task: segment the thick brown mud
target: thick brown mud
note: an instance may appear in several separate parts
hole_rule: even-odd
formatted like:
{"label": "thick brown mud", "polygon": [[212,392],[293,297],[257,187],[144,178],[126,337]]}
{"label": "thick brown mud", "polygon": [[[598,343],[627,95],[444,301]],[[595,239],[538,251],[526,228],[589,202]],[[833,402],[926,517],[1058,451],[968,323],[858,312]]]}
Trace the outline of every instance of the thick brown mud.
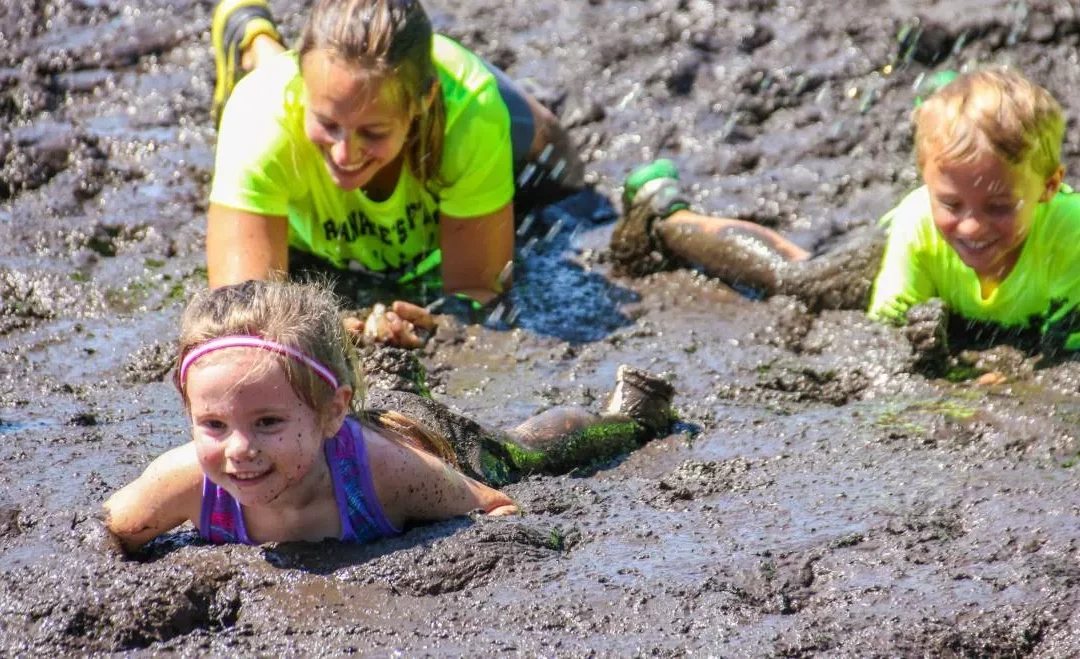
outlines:
{"label": "thick brown mud", "polygon": [[[538,239],[523,244],[514,309],[490,328],[458,322],[441,329],[421,357],[433,396],[490,427],[508,427],[561,403],[599,408],[620,362],[667,374],[677,389],[678,431],[612,463],[558,477],[531,477],[507,489],[528,512],[512,519],[465,518],[415,529],[395,540],[366,545],[210,547],[182,529],[134,561],[116,556],[93,519],[101,502],[162,451],[185,440],[186,426],[167,376],[179,312],[187,293],[205,284],[201,243],[215,137],[207,110],[213,82],[209,0],[12,0],[0,5],[0,653],[7,655],[145,650],[196,655],[423,654],[1066,657],[1080,655],[1080,500],[1076,472],[1080,451],[1080,365],[1017,347],[991,347],[941,340],[946,322],[930,307],[908,332],[870,323],[858,312],[781,297],[756,302],[689,270],[636,279],[610,278],[604,208],[570,205],[544,211]],[[614,199],[630,166],[661,154],[676,159],[699,210],[768,223],[810,250],[823,250],[872,223],[916,182],[907,117],[922,74],[979,62],[1013,63],[1050,88],[1075,118],[1080,12],[1070,2],[752,0],[428,1],[437,25],[524,81],[570,125],[599,191]],[[296,35],[303,4],[274,1],[286,34]],[[1068,170],[1080,172],[1080,135],[1070,129],[1063,152]],[[826,263],[846,301],[859,293]]]}

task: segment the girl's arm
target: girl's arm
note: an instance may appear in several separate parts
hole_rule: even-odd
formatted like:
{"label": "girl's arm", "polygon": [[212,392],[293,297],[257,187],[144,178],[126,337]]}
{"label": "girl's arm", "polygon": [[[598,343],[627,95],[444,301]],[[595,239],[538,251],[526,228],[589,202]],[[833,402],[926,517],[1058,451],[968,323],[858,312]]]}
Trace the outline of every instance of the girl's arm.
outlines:
{"label": "girl's arm", "polygon": [[370,427],[364,428],[374,488],[385,513],[393,525],[400,527],[409,521],[430,521],[448,519],[478,509],[501,515],[517,512],[516,503],[505,494],[464,475],[430,453],[386,438]]}
{"label": "girl's arm", "polygon": [[502,292],[510,282],[499,282],[500,276],[506,266],[513,258],[514,236],[513,202],[487,215],[464,218],[451,217],[444,213],[440,215],[440,245],[442,253],[442,271],[444,288],[447,293],[462,293],[481,303],[486,303]]}
{"label": "girl's arm", "polygon": [[200,511],[203,473],[197,459],[193,444],[189,443],[169,451],[155,459],[136,480],[116,492],[105,502],[106,526],[121,542],[126,550],[133,551],[160,535],[187,521],[196,519]]}
{"label": "girl's arm", "polygon": [[209,207],[206,244],[209,285],[213,288],[225,285],[240,283],[249,279],[266,280],[274,273],[286,273],[288,265],[288,222],[286,217],[262,215],[211,203]]}

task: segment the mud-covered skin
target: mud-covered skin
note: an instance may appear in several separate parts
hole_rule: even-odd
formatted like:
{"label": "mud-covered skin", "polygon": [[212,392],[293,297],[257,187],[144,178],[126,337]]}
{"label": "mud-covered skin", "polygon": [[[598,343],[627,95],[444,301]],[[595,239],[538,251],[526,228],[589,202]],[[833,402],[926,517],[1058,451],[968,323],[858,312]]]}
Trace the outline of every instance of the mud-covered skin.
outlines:
{"label": "mud-covered skin", "polygon": [[472,477],[494,486],[503,486],[530,474],[563,474],[573,470],[595,467],[629,452],[653,437],[667,434],[673,414],[671,405],[674,390],[667,382],[636,369],[621,366],[617,375],[617,383],[604,409],[598,413],[579,406],[564,405],[548,409],[508,429],[490,428],[453,411],[431,397],[427,391],[418,391],[412,381],[401,375],[403,365],[406,374],[413,376],[424,371],[412,352],[394,348],[379,347],[365,351],[368,376],[375,384],[367,393],[363,404],[366,410],[393,410],[403,414],[446,438],[462,470]]}
{"label": "mud-covered skin", "polygon": [[949,351],[948,338],[949,311],[945,304],[938,298],[912,306],[907,313],[903,332],[911,344],[915,359],[915,367],[931,375],[941,375],[948,366]]}
{"label": "mud-covered skin", "polygon": [[427,382],[427,372],[412,350],[376,344],[358,348],[359,367],[364,377],[366,385],[372,390],[378,389],[408,392],[420,396],[430,397]]}
{"label": "mud-covered skin", "polygon": [[[1070,657],[1080,655],[1080,571],[1077,567],[1080,362],[1068,358],[1045,366],[1025,351],[949,342],[957,361],[1012,373],[1006,383],[988,388],[920,375],[904,332],[851,311],[803,312],[790,296],[750,302],[713,279],[684,269],[613,281],[602,255],[612,224],[542,236],[518,262],[518,329],[500,332],[460,323],[447,327],[419,354],[433,395],[464,416],[504,429],[558,404],[599,409],[620,362],[675,376],[678,434],[648,443],[594,474],[529,477],[506,488],[527,513],[518,518],[463,517],[370,545],[203,546],[186,530],[154,543],[142,560],[122,561],[96,541],[88,524],[101,501],[191,432],[171,382],[156,379],[157,346],[174,342],[183,298],[204,280],[203,232],[214,137],[208,113],[214,71],[207,47],[210,4],[155,0],[138,3],[15,0],[0,6],[0,145],[6,161],[16,149],[14,131],[35,124],[70,124],[73,151],[95,139],[108,167],[95,197],[76,201],[72,165],[0,202],[0,560],[0,655],[46,655],[133,650],[201,656],[370,654],[504,656],[951,656]],[[1052,90],[1072,117],[1080,73],[1074,57],[1080,22],[1069,3],[970,0],[897,2],[680,1],[519,3],[429,0],[436,25],[519,77],[532,79],[573,128],[592,180],[614,200],[630,167],[655,157],[675,157],[696,210],[768,224],[817,254],[855,228],[872,222],[917,184],[907,120],[918,74],[975,61],[1010,61]],[[273,0],[286,32],[295,36],[304,13],[298,5]],[[1080,172],[1080,131],[1066,131],[1066,170]],[[897,34],[918,15],[924,37],[901,49]]]}
{"label": "mud-covered skin", "polygon": [[[719,231],[707,231],[697,226],[659,220],[651,223],[627,221],[616,227],[612,240],[611,251],[618,270],[626,274],[639,276],[679,265],[690,265],[734,287],[766,296],[782,294],[800,298],[812,312],[824,309],[865,309],[868,305],[873,281],[879,270],[886,240],[885,233],[873,228],[865,228],[844,237],[843,241],[806,260],[791,261],[760,237],[735,226]],[[644,211],[632,208],[631,213],[642,215]]]}
{"label": "mud-covered skin", "polygon": [[829,246],[806,261],[787,263],[777,292],[798,298],[806,304],[811,311],[834,309],[864,310],[868,308],[873,282],[879,271],[886,240],[885,234],[875,228],[869,227],[847,233],[837,244]]}

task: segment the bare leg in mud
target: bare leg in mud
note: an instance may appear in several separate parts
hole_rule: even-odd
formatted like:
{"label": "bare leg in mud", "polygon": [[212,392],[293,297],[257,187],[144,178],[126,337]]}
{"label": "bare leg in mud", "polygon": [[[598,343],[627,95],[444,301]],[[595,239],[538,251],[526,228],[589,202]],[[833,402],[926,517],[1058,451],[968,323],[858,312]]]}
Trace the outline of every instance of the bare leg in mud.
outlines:
{"label": "bare leg in mud", "polygon": [[416,386],[421,368],[411,353],[392,348],[378,348],[379,353],[364,360],[365,369],[377,363],[382,372],[372,374],[376,382],[396,388],[373,387],[367,394],[366,407],[370,416],[377,417],[385,410],[391,410],[435,433],[447,447],[425,447],[441,457],[451,454],[450,461],[468,475],[492,486],[500,486],[532,473],[557,474],[608,460],[630,451],[649,439],[666,434],[671,422],[671,404],[674,391],[669,383],[643,371],[625,366],[619,368],[615,387],[602,411],[598,413],[580,407],[566,406],[550,409],[509,430],[491,429],[456,413],[425,395],[422,386]]}
{"label": "bare leg in mud", "polygon": [[812,309],[833,308],[865,308],[871,283],[878,269],[885,239],[878,231],[860,232],[824,254],[816,256],[768,228],[743,220],[705,216],[690,211],[688,201],[681,191],[677,173],[671,161],[656,161],[634,171],[626,180],[623,215],[612,234],[611,249],[617,272],[639,276],[678,265],[690,265],[731,285],[747,287],[767,296],[782,294],[798,297]]}
{"label": "bare leg in mud", "polygon": [[806,260],[811,256],[808,252],[768,228],[742,220],[704,216],[685,210],[680,210],[655,224],[653,230],[668,252],[686,262],[700,265],[708,274],[729,282],[746,284],[768,295],[778,293],[786,263]]}

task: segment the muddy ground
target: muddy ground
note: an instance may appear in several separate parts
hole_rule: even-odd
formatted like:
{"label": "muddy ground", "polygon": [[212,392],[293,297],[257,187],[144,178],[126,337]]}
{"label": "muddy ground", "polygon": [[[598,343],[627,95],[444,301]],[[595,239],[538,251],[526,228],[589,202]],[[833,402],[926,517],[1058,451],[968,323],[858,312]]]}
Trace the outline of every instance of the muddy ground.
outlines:
{"label": "muddy ground", "polygon": [[[224,654],[428,654],[818,656],[1075,656],[1080,653],[1080,565],[1077,553],[1080,365],[1008,347],[953,352],[943,377],[926,377],[902,332],[868,323],[858,311],[803,312],[793,300],[752,301],[690,271],[666,272],[639,280],[612,278],[604,254],[611,223],[587,221],[529,246],[521,261],[515,330],[460,327],[421,355],[436,398],[486,423],[509,426],[557,403],[598,405],[623,361],[670,375],[683,425],[620,461],[563,477],[533,477],[508,489],[528,512],[518,519],[456,519],[369,546],[208,547],[181,530],[139,560],[123,561],[103,550],[91,518],[103,499],[186,433],[178,397],[165,380],[182,300],[206,281],[201,250],[215,136],[207,112],[214,72],[208,48],[210,0],[5,0],[0,15],[0,654],[136,651]],[[1078,113],[1080,11],[1070,1],[938,0],[659,0],[651,3],[616,0],[429,0],[437,25],[529,84],[572,127],[599,191],[614,199],[630,165],[661,154],[678,161],[701,209],[761,221],[814,250],[875,219],[916,182],[907,117],[919,76],[938,69],[991,61],[1017,64],[1061,98],[1070,116],[1065,165],[1080,172]],[[300,3],[274,1],[287,34],[297,34]],[[984,371],[1005,372],[1004,384],[977,386]]]}

